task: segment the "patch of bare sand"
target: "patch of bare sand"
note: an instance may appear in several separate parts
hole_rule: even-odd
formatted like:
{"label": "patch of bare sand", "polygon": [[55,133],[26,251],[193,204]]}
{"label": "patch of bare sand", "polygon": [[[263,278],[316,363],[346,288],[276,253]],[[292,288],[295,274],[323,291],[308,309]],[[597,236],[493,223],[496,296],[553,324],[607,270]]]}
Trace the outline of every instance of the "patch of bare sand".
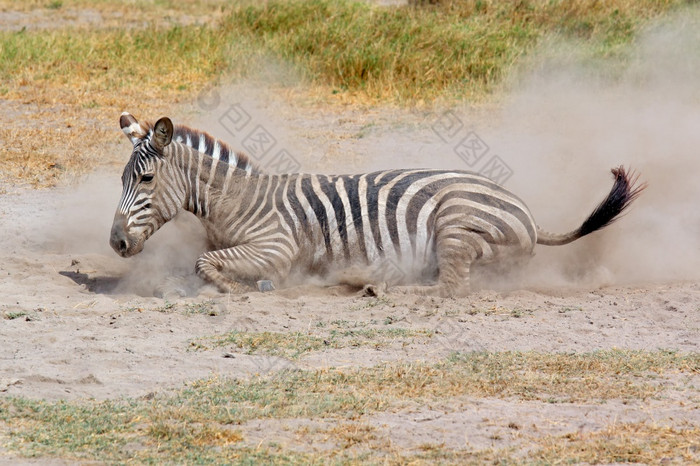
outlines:
{"label": "patch of bare sand", "polygon": [[[454,351],[534,350],[548,352],[583,352],[609,348],[700,350],[697,304],[700,300],[700,285],[694,282],[608,287],[582,290],[559,288],[550,290],[498,292],[483,290],[461,300],[392,295],[380,300],[365,298],[343,287],[302,286],[267,294],[251,293],[240,296],[218,295],[206,286],[192,296],[171,301],[153,297],[153,290],[169,273],[191,269],[196,254],[181,248],[182,253],[171,243],[187,230],[187,223],[162,229],[149,243],[142,263],[121,259],[106,245],[112,211],[101,207],[99,197],[81,197],[81,189],[61,191],[25,191],[0,197],[3,242],[0,273],[2,361],[0,379],[15,381],[2,388],[3,393],[48,399],[94,397],[142,396],[153,391],[180,387],[185,381],[212,376],[241,377],[283,368],[272,359],[239,353],[233,358],[222,357],[231,347],[195,351],[190,343],[196,339],[233,331],[264,332],[301,332],[322,337],[324,325],[341,321],[417,330],[436,330],[435,335],[377,349],[363,346],[321,350],[303,356],[292,364],[303,369],[368,366],[387,361],[437,360]],[[83,207],[92,205],[90,219],[75,214],[76,191]],[[116,199],[119,187],[98,178],[100,188]]]}
{"label": "patch of bare sand", "polygon": [[[556,404],[531,401],[480,398],[476,399],[466,398],[453,403],[430,407],[420,406],[409,407],[393,412],[386,412],[364,416],[360,422],[344,422],[350,426],[360,426],[371,432],[371,440],[346,447],[355,454],[371,450],[374,445],[382,445],[384,450],[390,448],[405,455],[420,453],[430,446],[453,451],[463,450],[476,452],[488,449],[514,448],[518,450],[527,450],[533,440],[548,436],[558,436],[572,433],[581,434],[599,431],[616,424],[652,423],[657,426],[679,426],[679,420],[698,418],[693,407],[685,406],[672,406],[654,401],[645,403],[609,401],[604,404],[578,404],[562,403]],[[238,426],[244,436],[245,443],[251,446],[277,444],[290,451],[320,452],[337,449],[342,440],[328,432],[342,423],[336,420],[276,419],[250,421]]]}
{"label": "patch of bare sand", "polygon": [[[189,215],[167,225],[148,242],[143,253],[127,261],[116,256],[106,242],[120,190],[118,169],[94,176],[82,185],[52,191],[30,191],[8,187],[0,198],[0,315],[0,381],[0,394],[49,399],[136,397],[178,388],[188,381],[213,376],[245,378],[294,366],[303,369],[371,366],[388,361],[435,361],[455,351],[536,350],[546,352],[583,352],[609,348],[696,351],[700,343],[697,236],[698,218],[692,203],[698,192],[691,176],[696,145],[686,128],[666,122],[668,115],[682,115],[686,122],[700,121],[698,105],[684,95],[666,95],[666,104],[657,108],[660,122],[650,113],[637,113],[639,100],[652,91],[643,87],[625,94],[608,109],[605,101],[581,114],[575,106],[595,102],[596,88],[567,97],[567,110],[536,105],[536,98],[514,103],[506,116],[485,115],[486,123],[477,124],[479,113],[455,113],[462,125],[455,144],[474,127],[486,141],[504,141],[500,154],[517,168],[509,181],[549,229],[575,227],[611,185],[605,170],[620,163],[635,164],[652,184],[624,219],[602,232],[559,250],[539,248],[533,266],[507,280],[486,273],[474,278],[481,288],[468,298],[454,300],[390,295],[382,300],[363,298],[348,288],[306,285],[267,294],[221,295],[194,280],[187,282],[189,297],[165,299],[154,297],[157,286],[170,276],[191,272],[196,256],[205,248],[201,228]],[[445,115],[419,111],[406,115],[396,110],[294,108],[269,93],[253,92],[245,86],[219,95],[217,106],[184,111],[182,121],[206,128],[240,148],[248,131],[232,132],[223,123],[232,108],[242,109],[250,116],[250,130],[260,123],[275,137],[278,147],[292,154],[303,172],[349,172],[401,166],[466,167],[453,145],[439,138]],[[369,416],[364,420],[379,432],[378,437],[402,446],[432,441],[459,448],[511,445],[520,436],[598,428],[617,420],[699,424],[698,410],[686,409],[681,403],[692,394],[680,390],[653,402],[616,403],[592,406],[483,399],[457,401],[441,408],[421,406]],[[408,338],[374,347],[365,345],[324,348],[291,361],[256,354],[232,347],[198,349],[193,341],[235,330],[323,335],[323,327],[336,322],[436,332],[431,338]],[[678,163],[664,165],[636,136],[655,121],[659,140],[673,140]],[[271,420],[251,422],[242,427],[251,440],[298,426],[291,421]],[[615,149],[576,165],[568,177],[560,175],[583,142],[586,154],[596,154],[596,139],[615,140]],[[528,137],[507,131],[526,114],[533,119],[519,131],[531,130]],[[130,147],[124,139],[119,148],[127,158]],[[298,425],[315,425],[315,421],[301,420]],[[136,115],[140,118],[155,118],[161,115]],[[586,131],[567,131],[577,125]],[[614,118],[600,118],[609,110]]]}
{"label": "patch of bare sand", "polygon": [[144,28],[154,21],[158,26],[189,25],[198,25],[212,23],[222,15],[211,7],[199,14],[171,9],[161,9],[156,16],[144,18],[144,12],[125,5],[105,3],[95,5],[91,8],[35,8],[24,10],[16,5],[4,6],[0,3],[0,31],[51,30],[85,28]]}
{"label": "patch of bare sand", "polygon": [[[0,251],[0,347],[0,396],[58,399],[137,397],[180,388],[192,380],[215,376],[245,379],[293,367],[307,370],[366,367],[393,361],[436,361],[455,351],[537,350],[547,352],[583,352],[609,348],[699,350],[700,330],[697,318],[700,285],[692,281],[614,286],[542,287],[497,291],[488,288],[488,276],[481,280],[482,290],[460,300],[390,295],[382,299],[364,298],[348,288],[306,285],[267,294],[253,293],[226,297],[195,281],[189,298],[154,298],[154,289],[171,274],[190,273],[198,252],[205,247],[196,219],[186,216],[159,231],[140,256],[127,261],[116,256],[107,244],[110,222],[119,193],[118,172],[106,178],[96,175],[82,186],[46,191],[14,190],[0,197],[0,237],[5,238]],[[360,421],[373,440],[346,447],[344,439],[328,432],[337,422],[313,420],[257,420],[240,425],[247,445],[273,443],[299,451],[348,448],[347,452],[360,452],[374,444],[389,445],[404,453],[423,445],[443,445],[446,449],[529,448],[533,439],[544,435],[602,429],[612,423],[646,421],[675,426],[700,424],[700,413],[682,405],[691,394],[682,390],[653,402],[607,402],[601,405],[559,404],[502,399],[455,400],[442,406],[416,406],[365,416]],[[429,338],[401,338],[383,345],[330,347],[291,360],[246,353],[245,349],[228,346],[199,349],[192,342],[231,331],[300,333],[323,338],[325,329],[335,324],[436,331]]]}
{"label": "patch of bare sand", "polygon": [[[110,270],[103,260],[80,254],[60,254],[12,260],[4,257],[0,273],[12,278],[0,285],[3,301],[0,310],[4,316],[1,333],[3,352],[0,379],[17,381],[1,389],[6,393],[47,399],[92,397],[100,399],[123,396],[141,396],[154,391],[180,387],[184,382],[209,376],[244,377],[288,367],[271,358],[245,354],[243,350],[224,347],[195,351],[192,341],[233,331],[264,332],[296,332],[324,338],[323,326],[335,321],[395,323],[391,328],[438,331],[433,337],[408,339],[408,343],[373,348],[353,347],[315,351],[291,363],[302,369],[369,366],[388,361],[437,361],[454,351],[483,351],[532,350],[548,352],[583,352],[610,348],[699,350],[697,312],[700,290],[697,284],[681,283],[643,288],[614,287],[588,292],[547,293],[519,292],[504,294],[482,292],[461,300],[443,300],[391,295],[382,303],[352,295],[328,296],[321,287],[298,298],[286,298],[285,291],[266,294],[252,293],[237,297],[180,298],[175,306],[165,300],[109,291],[92,292],[81,277],[66,276],[76,268],[69,265],[76,260],[90,269],[102,268],[86,275],[98,275],[97,283],[115,283],[124,269],[115,263]],[[225,353],[234,351],[235,358],[224,358]],[[205,313],[195,312],[204,303]]]}

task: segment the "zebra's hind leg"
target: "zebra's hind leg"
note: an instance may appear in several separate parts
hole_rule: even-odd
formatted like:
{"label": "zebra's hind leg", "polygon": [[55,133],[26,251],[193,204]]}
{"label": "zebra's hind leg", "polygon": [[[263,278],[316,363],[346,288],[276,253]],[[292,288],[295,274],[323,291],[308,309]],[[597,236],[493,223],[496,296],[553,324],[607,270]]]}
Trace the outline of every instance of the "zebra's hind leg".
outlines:
{"label": "zebra's hind leg", "polygon": [[420,286],[407,286],[393,287],[392,291],[421,295],[445,297],[460,297],[468,295],[470,291],[470,268],[472,264],[478,257],[478,252],[475,246],[479,240],[478,233],[460,227],[444,228],[436,237],[436,250],[438,270],[438,281],[436,285]]}
{"label": "zebra's hind leg", "polygon": [[198,258],[195,268],[196,273],[203,279],[215,285],[223,293],[239,293],[247,290],[244,283],[253,283],[259,280],[271,281],[273,284],[287,275],[291,267],[291,261],[284,261],[272,262],[270,258],[281,259],[276,255],[272,256],[259,245],[245,244],[226,249],[207,252]]}

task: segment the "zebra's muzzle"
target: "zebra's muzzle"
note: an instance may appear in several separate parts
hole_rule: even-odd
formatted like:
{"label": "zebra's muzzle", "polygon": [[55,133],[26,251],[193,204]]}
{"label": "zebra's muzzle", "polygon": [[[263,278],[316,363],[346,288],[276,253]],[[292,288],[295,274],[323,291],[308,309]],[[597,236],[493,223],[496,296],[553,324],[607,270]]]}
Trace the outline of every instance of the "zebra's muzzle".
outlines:
{"label": "zebra's muzzle", "polygon": [[129,257],[138,253],[142,250],[143,245],[143,241],[135,240],[129,236],[126,230],[126,220],[124,216],[119,214],[115,217],[110,236],[110,245],[121,257]]}

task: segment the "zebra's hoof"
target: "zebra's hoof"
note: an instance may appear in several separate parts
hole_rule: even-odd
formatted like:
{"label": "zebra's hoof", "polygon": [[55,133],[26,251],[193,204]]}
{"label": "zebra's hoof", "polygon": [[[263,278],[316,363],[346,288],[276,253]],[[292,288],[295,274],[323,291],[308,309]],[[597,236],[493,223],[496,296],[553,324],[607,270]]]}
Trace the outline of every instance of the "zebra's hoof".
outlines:
{"label": "zebra's hoof", "polygon": [[387,294],[387,284],[384,282],[377,285],[369,284],[365,285],[362,290],[362,297],[375,297],[379,298]]}
{"label": "zebra's hoof", "polygon": [[260,280],[256,282],[258,290],[261,292],[265,292],[274,291],[275,287],[272,281],[270,280]]}

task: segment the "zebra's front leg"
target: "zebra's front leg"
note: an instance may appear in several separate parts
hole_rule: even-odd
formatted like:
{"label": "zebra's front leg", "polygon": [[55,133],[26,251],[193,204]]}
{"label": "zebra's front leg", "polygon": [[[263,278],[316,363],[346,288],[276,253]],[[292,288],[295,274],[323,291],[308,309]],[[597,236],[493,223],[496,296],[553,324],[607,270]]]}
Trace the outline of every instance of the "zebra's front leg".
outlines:
{"label": "zebra's front leg", "polygon": [[270,249],[261,245],[243,244],[231,248],[207,252],[198,258],[195,268],[196,273],[203,279],[215,285],[223,293],[239,293],[247,290],[244,283],[253,283],[259,280],[271,280],[274,284],[286,278],[291,268],[291,259],[281,256],[278,251],[271,252]]}

